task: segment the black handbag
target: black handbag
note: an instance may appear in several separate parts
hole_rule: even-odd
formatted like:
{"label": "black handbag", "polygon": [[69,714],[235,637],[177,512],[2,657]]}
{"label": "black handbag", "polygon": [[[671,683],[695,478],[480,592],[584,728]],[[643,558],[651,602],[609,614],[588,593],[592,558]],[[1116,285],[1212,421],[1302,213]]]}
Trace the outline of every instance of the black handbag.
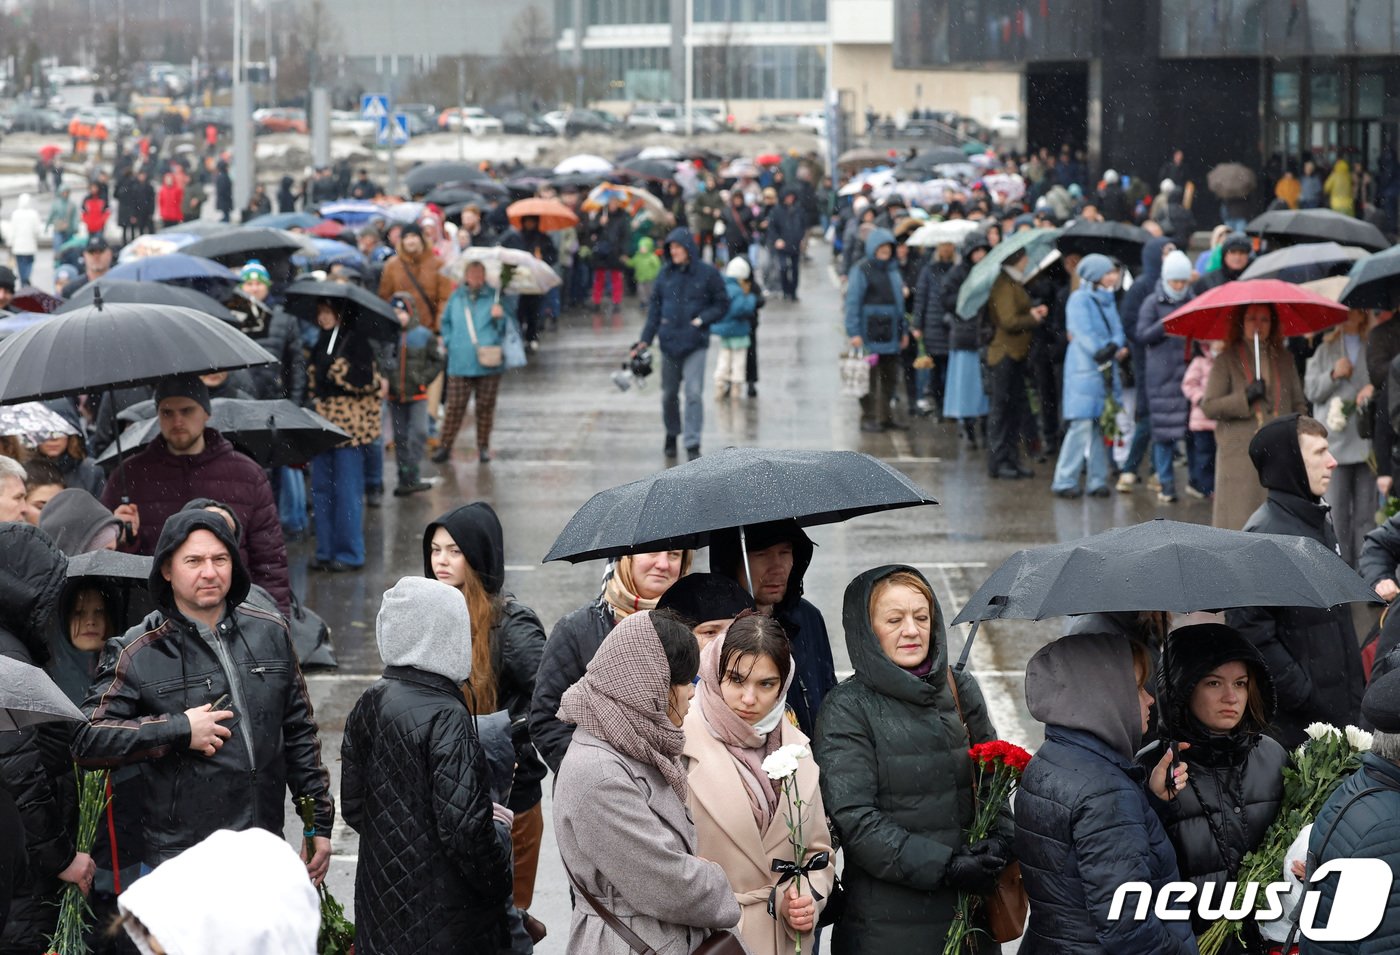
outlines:
{"label": "black handbag", "polygon": [[301,604],[293,592],[291,598],[292,604],[288,622],[291,639],[302,670],[333,669],[339,667],[331,639],[330,628],[323,618]]}

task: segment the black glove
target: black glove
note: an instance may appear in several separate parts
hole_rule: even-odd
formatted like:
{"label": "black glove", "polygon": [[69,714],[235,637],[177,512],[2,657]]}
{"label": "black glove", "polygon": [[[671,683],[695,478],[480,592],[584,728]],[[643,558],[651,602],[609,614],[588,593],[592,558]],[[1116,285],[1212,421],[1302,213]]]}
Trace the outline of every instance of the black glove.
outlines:
{"label": "black glove", "polygon": [[1245,393],[1247,400],[1251,405],[1266,398],[1266,390],[1265,383],[1261,380],[1255,380],[1246,387]]}
{"label": "black glove", "polygon": [[1006,859],[1000,856],[985,841],[972,846],[965,846],[958,849],[949,860],[945,874],[945,883],[953,889],[979,895],[986,895],[995,890],[999,876],[1006,863]]}
{"label": "black glove", "polygon": [[1110,342],[1094,353],[1093,358],[1094,362],[1100,365],[1112,361],[1117,353],[1118,347],[1114,343]]}

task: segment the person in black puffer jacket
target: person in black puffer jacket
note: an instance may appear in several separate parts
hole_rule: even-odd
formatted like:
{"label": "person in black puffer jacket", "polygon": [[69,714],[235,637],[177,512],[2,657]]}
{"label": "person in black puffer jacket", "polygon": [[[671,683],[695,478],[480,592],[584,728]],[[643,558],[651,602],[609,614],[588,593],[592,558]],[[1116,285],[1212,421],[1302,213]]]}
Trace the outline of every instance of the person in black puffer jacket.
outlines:
{"label": "person in black puffer jacket", "polygon": [[502,709],[509,711],[511,736],[516,752],[514,777],[507,806],[514,814],[513,827],[515,875],[514,896],[517,907],[527,911],[532,899],[544,821],[540,806],[546,766],[530,741],[529,712],[546,637],[541,623],[535,612],[504,590],[504,533],[495,511],[486,502],[475,502],[446,513],[428,525],[423,536],[424,576],[446,583],[462,593],[470,614],[475,637],[469,708],[480,716]]}
{"label": "person in black puffer jacket", "polygon": [[[1258,651],[1235,631],[1218,623],[1180,627],[1168,637],[1158,684],[1159,733],[1163,739],[1185,744],[1179,753],[1190,765],[1187,787],[1167,806],[1162,818],[1176,854],[1181,877],[1200,886],[1214,884],[1221,893],[1225,883],[1236,879],[1243,856],[1257,848],[1277,815],[1283,796],[1283,770],[1289,759],[1285,749],[1264,733],[1277,706],[1272,681]],[[1138,763],[1149,770],[1161,759],[1167,744],[1160,740],[1139,753]],[[1243,922],[1253,951],[1263,950],[1255,922]],[[1211,923],[1193,915],[1193,929],[1199,936]],[[1242,953],[1246,949],[1232,945],[1225,951]]]}
{"label": "person in black puffer jacket", "polygon": [[[1195,955],[1197,947],[1189,921],[1166,921],[1153,914],[1138,922],[1127,912],[1117,921],[1108,918],[1113,896],[1124,881],[1148,882],[1155,891],[1180,878],[1173,848],[1143,784],[1147,779],[1159,803],[1170,796],[1166,786],[1170,753],[1149,772],[1132,761],[1146,727],[1152,698],[1150,650],[1117,634],[1071,634],[1040,649],[1027,664],[1025,686],[1030,715],[1046,724],[1046,740],[1024,771],[1014,804],[1016,828],[1014,855],[1019,860],[1030,905],[1029,922],[1019,950],[1022,955],[1128,955]],[[1174,778],[1184,785],[1184,766]]]}
{"label": "person in black puffer jacket", "polygon": [[973,268],[992,248],[985,232],[979,229],[966,236],[961,247],[961,261],[945,276],[940,293],[943,312],[948,328],[949,355],[945,386],[944,417],[962,421],[964,435],[974,449],[977,445],[976,423],[989,413],[989,399],[984,385],[983,372],[979,351],[982,344],[982,313],[967,319],[957,314],[957,301],[960,290]]}
{"label": "person in black puffer jacket", "polygon": [[922,414],[935,413],[942,420],[949,347],[949,330],[942,299],[942,289],[946,278],[956,267],[956,246],[952,243],[944,243],[937,246],[934,254],[923,264],[914,287],[914,299],[911,326],[922,339],[926,351],[933,361],[929,386],[919,400],[918,409]]}
{"label": "person in black puffer jacket", "polygon": [[[1363,668],[1349,607],[1344,605],[1329,609],[1301,607],[1258,607],[1227,610],[1226,621],[1259,650],[1272,676],[1278,698],[1278,714],[1268,733],[1289,749],[1305,741],[1304,727],[1317,720],[1339,726],[1358,723],[1364,683]],[[1249,455],[1269,496],[1243,527],[1246,532],[1311,538],[1336,553],[1337,540],[1323,496],[1334,461],[1327,452],[1326,427],[1310,417],[1290,413],[1265,424],[1250,441]]]}
{"label": "person in black puffer jacket", "polygon": [[508,945],[506,906],[512,886],[509,847],[496,831],[495,817],[509,818],[509,810],[492,805],[489,767],[460,686],[472,675],[473,644],[469,611],[454,587],[417,577],[405,577],[386,593],[376,621],[376,642],[385,667],[382,677],[359,698],[347,719],[341,752],[343,767],[341,790],[344,818],[362,836],[355,885],[356,950],[364,955],[411,952],[433,955],[467,951],[494,952]]}
{"label": "person in black puffer jacket", "polygon": [[[27,955],[47,950],[46,940],[56,926],[58,896],[64,881],[78,883],[87,891],[94,877],[94,863],[86,853],[75,853],[74,834],[68,826],[77,808],[64,784],[73,769],[64,752],[55,757],[48,726],[69,724],[46,724],[0,733],[0,788],[12,798],[22,824],[28,862],[9,885],[0,886],[0,895],[10,898],[8,914],[0,910],[0,954]],[[35,667],[43,664],[49,656],[45,638],[65,580],[66,558],[42,531],[23,523],[0,523],[0,547],[6,558],[0,565],[0,655]],[[7,845],[0,856],[8,856],[12,848]]]}

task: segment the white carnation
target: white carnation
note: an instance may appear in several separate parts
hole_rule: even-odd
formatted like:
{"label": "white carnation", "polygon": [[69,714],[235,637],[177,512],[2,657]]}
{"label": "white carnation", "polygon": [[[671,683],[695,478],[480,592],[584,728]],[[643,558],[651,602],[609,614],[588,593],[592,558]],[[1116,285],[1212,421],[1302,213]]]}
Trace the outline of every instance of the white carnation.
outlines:
{"label": "white carnation", "polygon": [[1327,736],[1335,736],[1340,737],[1342,734],[1336,727],[1330,724],[1321,722],[1315,722],[1308,725],[1303,732],[1312,740],[1319,740]]}
{"label": "white carnation", "polygon": [[1349,745],[1355,752],[1369,752],[1373,741],[1372,734],[1352,725],[1347,725],[1345,729],[1345,735]]}
{"label": "white carnation", "polygon": [[1339,397],[1334,397],[1328,404],[1324,423],[1331,432],[1340,432],[1346,429],[1347,417],[1343,409],[1343,400]]}
{"label": "white carnation", "polygon": [[806,747],[795,744],[790,744],[780,748],[764,760],[762,764],[762,769],[769,778],[775,780],[783,780],[791,776],[797,771],[799,760],[810,757],[810,752]]}

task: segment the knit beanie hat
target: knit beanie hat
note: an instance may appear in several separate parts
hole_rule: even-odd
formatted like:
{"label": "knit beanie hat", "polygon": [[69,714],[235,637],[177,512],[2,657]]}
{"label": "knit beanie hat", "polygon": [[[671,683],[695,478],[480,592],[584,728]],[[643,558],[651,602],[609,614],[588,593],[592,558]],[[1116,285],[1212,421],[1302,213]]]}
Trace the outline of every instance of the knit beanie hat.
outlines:
{"label": "knit beanie hat", "polygon": [[1077,268],[1077,272],[1081,279],[1093,285],[1097,285],[1104,277],[1116,267],[1114,261],[1107,256],[1097,253],[1083,257]]}
{"label": "knit beanie hat", "polygon": [[1192,269],[1191,262],[1186,254],[1178,249],[1169,254],[1162,264],[1161,277],[1163,281],[1173,281],[1190,280]]}
{"label": "knit beanie hat", "polygon": [[242,268],[239,275],[240,284],[253,280],[258,281],[265,285],[271,286],[270,272],[258,259],[250,259]]}
{"label": "knit beanie hat", "polygon": [[207,414],[212,414],[211,400],[208,388],[201,379],[193,375],[181,375],[160,379],[154,390],[154,400],[158,410],[161,400],[171,397],[184,397],[193,400],[202,407]]}

